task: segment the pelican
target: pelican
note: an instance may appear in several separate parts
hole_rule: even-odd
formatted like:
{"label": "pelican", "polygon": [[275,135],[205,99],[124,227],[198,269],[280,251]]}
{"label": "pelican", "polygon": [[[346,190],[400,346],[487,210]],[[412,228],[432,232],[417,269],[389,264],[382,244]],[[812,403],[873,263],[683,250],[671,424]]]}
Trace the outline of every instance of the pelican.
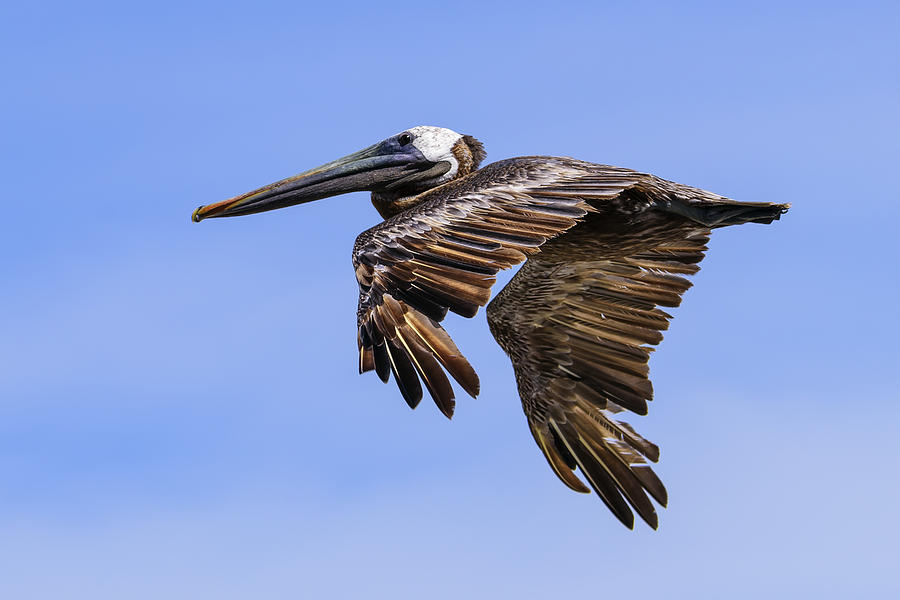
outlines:
{"label": "pelican", "polygon": [[[360,374],[373,370],[384,383],[392,376],[409,407],[416,408],[426,389],[444,416],[452,417],[455,401],[448,374],[473,398],[479,393],[479,377],[440,324],[449,311],[470,318],[485,304],[489,330],[510,358],[530,431],[554,473],[571,489],[587,494],[592,489],[627,528],[634,529],[634,511],[654,530],[659,522],[653,501],[666,507],[667,490],[649,465],[658,461],[659,449],[616,416],[625,410],[644,416],[653,393],[647,362],[672,317],[659,307],[676,307],[691,284],[684,276],[697,273],[712,229],[746,223],[770,223],[788,210],[789,204],[738,201],[641,172],[568,158],[544,156],[518,157],[480,166],[486,155],[481,141],[445,128],[421,126],[408,129],[348,156],[244,194],[196,209],[191,220],[247,215],[356,191],[371,191],[371,201],[384,220],[355,239],[352,261],[359,287],[357,318]],[[497,272],[525,262],[515,275],[488,305]]]}

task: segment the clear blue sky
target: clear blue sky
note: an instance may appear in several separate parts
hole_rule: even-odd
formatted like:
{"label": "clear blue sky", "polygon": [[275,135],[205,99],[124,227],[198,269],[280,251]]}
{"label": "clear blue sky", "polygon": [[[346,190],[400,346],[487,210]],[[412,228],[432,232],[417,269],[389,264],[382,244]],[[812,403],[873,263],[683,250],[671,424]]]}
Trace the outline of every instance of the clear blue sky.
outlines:
{"label": "clear blue sky", "polygon": [[[900,15],[897,3],[727,3],[559,2],[488,10],[475,3],[251,3],[32,3],[0,9],[2,215],[0,246],[0,597],[14,598],[583,597],[719,598],[884,596],[896,591],[900,507],[897,319],[900,138]],[[427,402],[410,412],[394,387],[356,374],[356,286],[349,259],[354,237],[379,219],[364,193],[251,217],[191,224],[191,210],[316,165],[418,124],[442,125],[481,138],[492,160],[524,154],[556,154],[636,168],[739,199],[794,203],[781,223],[715,232],[708,257],[651,366],[657,394],[649,416],[630,421],[663,449],[659,470],[672,498],[657,530],[625,531],[594,496],[576,495],[557,482],[528,433],[507,359],[490,337],[483,317],[449,320],[448,328],[482,376],[479,399],[460,398],[452,423]]]}

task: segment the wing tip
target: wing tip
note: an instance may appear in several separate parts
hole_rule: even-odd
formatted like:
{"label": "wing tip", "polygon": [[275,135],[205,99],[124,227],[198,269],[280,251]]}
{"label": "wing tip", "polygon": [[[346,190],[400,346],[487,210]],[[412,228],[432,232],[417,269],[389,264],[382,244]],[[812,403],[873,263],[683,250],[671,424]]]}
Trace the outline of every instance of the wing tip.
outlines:
{"label": "wing tip", "polygon": [[[551,436],[545,438],[536,424],[529,421],[534,436],[556,474],[567,486],[576,491],[587,493],[592,489],[619,521],[631,531],[635,526],[635,512],[652,530],[659,530],[659,515],[650,498],[654,498],[661,507],[666,507],[668,498],[665,488],[647,464],[634,454],[637,449],[630,445],[617,446],[614,440],[606,441],[606,431],[592,420],[585,420],[573,414],[574,420],[567,420],[557,423],[552,417],[547,424]],[[591,486],[589,490],[574,473],[576,467]],[[546,442],[553,441],[552,446]]]}

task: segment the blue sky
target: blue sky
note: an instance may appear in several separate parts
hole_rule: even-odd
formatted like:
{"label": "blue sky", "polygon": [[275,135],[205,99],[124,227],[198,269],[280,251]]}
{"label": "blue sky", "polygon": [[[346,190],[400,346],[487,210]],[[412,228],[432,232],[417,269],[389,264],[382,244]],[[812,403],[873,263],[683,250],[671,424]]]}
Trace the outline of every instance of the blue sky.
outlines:
{"label": "blue sky", "polygon": [[[616,595],[698,598],[779,596],[836,597],[896,591],[900,500],[896,322],[900,144],[900,11],[895,3],[560,3],[485,9],[474,3],[253,3],[252,7],[193,2],[133,4],[34,3],[0,8],[0,59],[7,88],[0,98],[0,147],[4,188],[0,249],[0,489],[0,595],[7,598],[340,597]],[[448,319],[448,329],[482,376],[482,396],[460,399],[452,423],[427,402],[410,412],[394,387],[356,373],[356,283],[348,260],[354,237],[379,219],[363,193],[245,218],[190,223],[194,207],[240,193],[350,152],[419,123],[445,126],[481,138],[492,160],[524,154],[557,154],[640,169],[739,199],[794,203],[781,223],[716,231],[707,258],[650,367],[657,393],[649,416],[629,421],[663,449],[658,471],[671,494],[658,531],[623,529],[595,497],[573,494],[557,481],[532,441],[519,406],[510,365],[487,331],[483,316]]]}

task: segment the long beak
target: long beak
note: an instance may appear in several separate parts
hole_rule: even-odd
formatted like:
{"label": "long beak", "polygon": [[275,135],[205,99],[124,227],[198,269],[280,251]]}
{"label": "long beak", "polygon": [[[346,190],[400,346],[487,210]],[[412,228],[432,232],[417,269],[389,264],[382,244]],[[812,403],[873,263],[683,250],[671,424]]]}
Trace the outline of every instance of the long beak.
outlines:
{"label": "long beak", "polygon": [[235,216],[261,212],[308,202],[349,192],[384,188],[395,182],[409,179],[422,172],[422,157],[402,152],[387,152],[379,143],[368,148],[292,177],[287,178],[247,193],[219,202],[199,207],[192,213],[192,221],[197,222],[207,218]]}

